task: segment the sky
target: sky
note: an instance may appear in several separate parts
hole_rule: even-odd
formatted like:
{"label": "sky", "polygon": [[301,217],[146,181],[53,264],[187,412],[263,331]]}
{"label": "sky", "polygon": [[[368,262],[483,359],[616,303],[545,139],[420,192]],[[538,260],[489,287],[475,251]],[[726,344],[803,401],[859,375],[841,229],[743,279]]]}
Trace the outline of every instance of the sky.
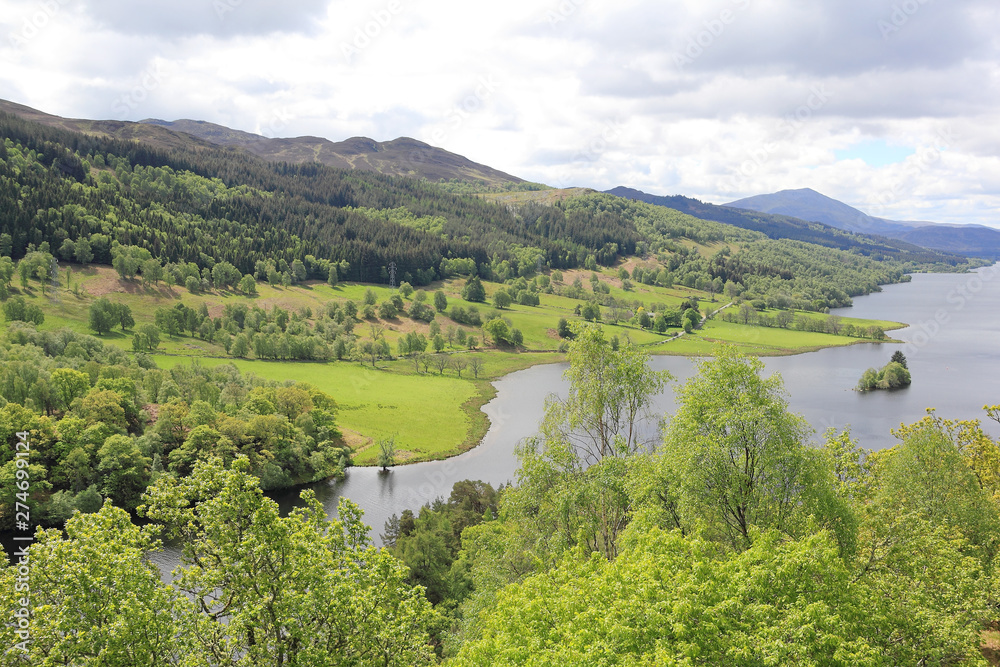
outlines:
{"label": "sky", "polygon": [[302,0],[284,3],[255,0],[4,0],[0,20],[0,97],[65,117],[127,120],[192,118],[274,137],[313,135],[338,141],[357,135],[384,141],[407,135],[531,181],[559,187],[584,186],[603,190],[622,185],[661,195],[681,194],[717,204],[784,189],[809,187],[882,218],[1000,226],[1000,43],[996,35],[1000,6],[995,0],[510,0],[500,3],[447,0]]}

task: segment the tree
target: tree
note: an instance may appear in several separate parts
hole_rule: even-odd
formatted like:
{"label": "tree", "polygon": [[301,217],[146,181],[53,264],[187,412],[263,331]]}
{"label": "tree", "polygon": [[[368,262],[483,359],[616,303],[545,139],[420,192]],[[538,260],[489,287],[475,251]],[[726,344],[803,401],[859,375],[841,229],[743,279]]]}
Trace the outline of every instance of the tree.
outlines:
{"label": "tree", "polygon": [[[25,664],[44,665],[56,655],[66,664],[87,665],[160,665],[181,664],[193,648],[185,621],[195,613],[190,601],[162,581],[159,570],[146,556],[161,547],[150,528],[139,528],[132,524],[126,511],[107,504],[95,514],[76,514],[65,524],[66,537],[59,528],[40,532],[30,551],[32,573],[30,594],[31,640],[26,643]],[[17,609],[16,568],[4,568],[0,573],[1,598],[4,608]],[[18,642],[9,624],[5,624],[2,636],[11,648]]]}
{"label": "tree", "polygon": [[479,277],[474,275],[469,278],[462,290],[461,294],[463,299],[470,302],[476,302],[481,303],[486,301],[486,294],[485,289],[482,284]]}
{"label": "tree", "polygon": [[498,317],[486,322],[483,326],[483,332],[491,338],[495,346],[500,347],[511,344],[511,333],[509,325],[504,319]]}
{"label": "tree", "polygon": [[69,408],[75,399],[82,396],[90,390],[90,377],[85,373],[68,368],[59,368],[52,371],[51,376],[51,382],[60,406],[65,410]]}
{"label": "tree", "polygon": [[77,262],[83,264],[90,263],[94,258],[89,239],[81,237],[75,242],[74,256]]}
{"label": "tree", "polygon": [[352,664],[375,664],[396,667],[431,664],[434,659],[429,643],[429,629],[440,621],[420,589],[407,583],[407,569],[387,551],[373,547],[357,506],[345,499],[339,503],[337,520],[331,522],[312,491],[302,492],[304,506],[281,518],[277,503],[263,495],[259,480],[248,474],[249,462],[240,457],[226,470],[219,459],[197,464],[191,476],[180,480],[164,475],[151,487],[144,513],[149,519],[167,525],[168,535],[183,544],[181,569],[176,585],[200,610],[192,625],[195,648],[205,664],[217,663],[216,655],[248,665],[308,665],[324,667]]}
{"label": "tree", "polygon": [[163,279],[163,268],[158,260],[154,258],[149,259],[144,261],[141,266],[141,271],[144,283],[149,284],[156,284]]}
{"label": "tree", "polygon": [[238,285],[239,291],[249,296],[253,295],[257,293],[256,282],[252,274],[246,274],[241,279]]}
{"label": "tree", "polygon": [[478,379],[478,377],[483,368],[483,363],[481,359],[476,355],[472,355],[469,360],[469,366],[470,370],[474,373],[474,377]]}
{"label": "tree", "polygon": [[788,310],[780,310],[775,316],[775,324],[780,328],[787,329],[792,323],[794,319],[794,314]]}
{"label": "tree", "polygon": [[149,471],[150,459],[144,456],[131,438],[121,435],[113,435],[107,439],[98,452],[99,461],[97,468],[102,480],[102,493],[113,500],[116,505],[129,509],[135,508],[139,503],[141,494],[145,490],[149,480]]}
{"label": "tree", "polygon": [[371,288],[367,288],[364,294],[364,298],[363,299],[364,305],[370,305],[374,306],[377,301],[377,295],[375,291]]}
{"label": "tree", "polygon": [[108,333],[114,325],[120,322],[117,309],[107,298],[101,297],[89,306],[89,326],[100,335]]}
{"label": "tree", "polygon": [[335,264],[331,264],[328,270],[328,276],[327,283],[332,287],[336,287],[339,281],[337,268]]}
{"label": "tree", "polygon": [[[678,391],[678,408],[666,431],[662,450],[663,464],[669,469],[682,523],[691,526],[700,523],[706,526],[710,535],[741,551],[752,543],[753,527],[777,529],[795,535],[804,516],[813,510],[821,522],[830,519],[831,508],[815,509],[822,503],[815,499],[828,491],[815,469],[816,455],[803,444],[809,430],[803,418],[788,412],[780,376],[762,378],[763,363],[758,359],[741,355],[733,345],[719,346],[714,359],[699,363],[699,372]],[[807,480],[813,484],[803,491]]]}
{"label": "tree", "polygon": [[505,309],[511,305],[511,299],[509,294],[504,289],[500,289],[493,295],[493,305],[499,309]]}
{"label": "tree", "polygon": [[121,328],[124,331],[135,326],[135,322],[130,308],[127,304],[117,303],[113,303],[112,308],[116,322]]}
{"label": "tree", "polygon": [[580,314],[586,321],[601,321],[601,313],[600,306],[594,302],[588,302],[581,307]]}
{"label": "tree", "polygon": [[560,318],[557,324],[557,334],[562,338],[568,338],[572,337],[572,331],[566,318]]}
{"label": "tree", "polygon": [[443,375],[444,370],[448,368],[450,364],[450,361],[447,355],[442,355],[434,355],[432,362],[435,368],[439,369],[439,375]]}
{"label": "tree", "polygon": [[667,371],[653,371],[648,368],[648,354],[628,342],[615,347],[599,327],[592,325],[575,325],[575,339],[570,343],[567,358],[570,365],[564,374],[571,384],[566,400],[553,399],[547,407],[543,436],[569,444],[583,463],[595,463],[607,457],[625,457],[636,453],[644,443],[641,436],[640,424],[645,419],[653,397],[661,391],[671,376]]}
{"label": "tree", "polygon": [[381,466],[383,471],[387,471],[388,468],[396,465],[396,451],[395,447],[394,436],[386,438],[380,438],[378,441],[378,465]]}
{"label": "tree", "polygon": [[451,366],[455,369],[458,376],[460,379],[462,373],[469,364],[466,360],[460,357],[457,357],[451,360]]}
{"label": "tree", "polygon": [[448,304],[446,296],[442,290],[437,290],[434,294],[434,306],[438,312],[442,312],[446,311]]}
{"label": "tree", "polygon": [[898,364],[904,368],[904,369],[908,369],[907,360],[905,356],[901,350],[896,350],[891,357],[890,361]]}

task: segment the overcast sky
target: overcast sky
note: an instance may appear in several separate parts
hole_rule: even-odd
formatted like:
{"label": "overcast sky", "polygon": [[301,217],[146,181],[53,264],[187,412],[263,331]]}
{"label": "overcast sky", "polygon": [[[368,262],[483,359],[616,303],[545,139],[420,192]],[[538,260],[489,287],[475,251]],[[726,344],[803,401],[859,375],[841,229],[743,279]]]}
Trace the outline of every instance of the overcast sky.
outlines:
{"label": "overcast sky", "polygon": [[556,186],[582,185],[604,190],[622,184],[656,194],[683,194],[716,203],[787,188],[810,187],[876,215],[896,219],[1000,225],[1000,106],[996,0],[512,0],[493,3],[446,0],[298,0],[282,3],[259,0],[4,0],[0,21],[0,96],[60,116],[125,120],[193,118],[272,136],[319,135],[336,141],[360,135],[382,140],[411,136],[523,178]]}

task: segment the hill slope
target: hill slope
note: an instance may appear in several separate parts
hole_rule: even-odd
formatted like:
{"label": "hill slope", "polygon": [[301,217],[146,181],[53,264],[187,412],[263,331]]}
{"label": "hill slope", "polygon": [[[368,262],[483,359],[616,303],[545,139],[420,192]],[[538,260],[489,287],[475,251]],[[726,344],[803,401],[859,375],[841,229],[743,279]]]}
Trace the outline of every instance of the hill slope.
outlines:
{"label": "hill slope", "polygon": [[871,216],[855,208],[810,189],[806,188],[755,196],[731,202],[726,206],[765,213],[782,214],[810,221],[821,222],[840,229],[861,233],[881,235],[940,251],[994,259],[1000,258],[1000,231],[979,225],[947,225],[930,222],[896,221]]}
{"label": "hill slope", "polygon": [[375,172],[399,176],[411,176],[436,181],[456,179],[494,185],[524,182],[520,178],[472,161],[464,157],[413,139],[404,137],[382,143],[365,137],[356,137],[340,142],[334,142],[318,137],[273,139],[202,121],[184,120],[170,122],[152,119],[139,122],[63,118],[6,100],[0,100],[0,110],[30,121],[54,128],[124,140],[136,140],[161,150],[221,148],[243,151],[271,161],[297,164],[318,163],[333,167]]}
{"label": "hill slope", "polygon": [[480,181],[492,184],[524,182],[519,178],[406,136],[382,143],[366,137],[355,137],[339,142],[313,136],[290,138],[270,138],[202,121],[187,120],[169,121],[148,119],[139,122],[182,132],[222,146],[241,148],[267,160],[296,163],[315,162],[338,168],[366,170],[395,175],[423,177],[433,181],[454,179]]}

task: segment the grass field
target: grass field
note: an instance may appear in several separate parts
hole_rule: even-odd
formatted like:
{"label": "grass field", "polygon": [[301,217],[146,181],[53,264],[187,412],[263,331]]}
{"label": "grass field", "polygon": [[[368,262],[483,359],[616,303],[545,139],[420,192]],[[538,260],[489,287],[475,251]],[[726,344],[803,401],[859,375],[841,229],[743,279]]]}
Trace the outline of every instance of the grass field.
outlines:
{"label": "grass field", "polygon": [[[541,294],[538,307],[514,305],[500,311],[524,335],[524,349],[515,352],[486,347],[473,352],[449,347],[449,358],[478,358],[483,366],[477,379],[467,367],[460,378],[456,369],[425,368],[406,358],[378,361],[377,368],[348,361],[319,363],[227,359],[223,346],[189,336],[163,337],[156,359],[161,368],[196,360],[207,365],[229,363],[267,379],[308,382],[333,396],[340,406],[339,423],[360,464],[374,464],[376,439],[394,436],[403,461],[445,458],[477,445],[488,427],[488,420],[479,408],[494,395],[490,380],[533,365],[564,360],[556,330],[558,320],[583,321],[575,312],[581,300],[553,294]],[[379,304],[394,293],[388,286],[343,283],[335,287],[316,281],[284,288],[258,283],[255,297],[227,291],[191,293],[183,287],[143,286],[138,281],[122,281],[109,266],[72,267],[71,282],[76,289],[66,288],[66,266],[61,267],[62,287],[43,296],[37,283],[13,292],[40,306],[46,316],[42,331],[65,327],[88,334],[88,307],[101,295],[130,306],[137,325],[153,322],[156,309],[182,303],[197,310],[204,303],[212,317],[219,317],[227,304],[244,303],[269,310],[276,306],[300,314],[311,308],[314,320],[330,300],[363,302],[366,291],[373,290]],[[756,355],[792,354],[859,342],[856,338],[735,324],[710,319],[701,330],[674,338],[678,328],[661,335],[629,324],[600,323],[608,335],[631,340],[653,354],[707,355],[719,340],[735,344],[741,351]],[[615,299],[675,307],[693,295],[700,298],[706,310],[721,308],[725,303],[711,300],[711,295],[681,286],[668,288],[637,284],[626,292],[614,269],[606,268],[597,273]],[[354,332],[366,338],[372,325],[380,327],[395,353],[398,338],[412,330],[431,338],[428,324],[403,317],[357,324]],[[459,297],[465,280],[455,278],[423,287],[429,294],[441,288],[451,304],[471,306]],[[585,297],[590,293],[590,270],[563,271],[563,285],[582,279]],[[116,330],[102,337],[107,342],[131,351],[131,333]],[[841,321],[859,326],[877,325],[888,331],[905,324],[845,318]],[[443,329],[462,326],[439,314],[436,320]],[[477,327],[462,327],[483,344],[483,332]],[[476,305],[484,319],[495,309],[488,303]],[[483,281],[489,299],[501,285]],[[799,317],[826,317],[817,313],[798,313]]]}
{"label": "grass field", "polygon": [[[375,369],[355,363],[300,363],[247,360],[201,359],[196,362],[208,367],[233,362],[242,372],[277,381],[292,380],[309,383],[332,396],[338,404],[338,422],[348,442],[356,450],[355,461],[360,464],[373,464],[378,454],[374,440],[394,436],[400,461],[439,459],[459,453],[478,443],[479,437],[469,444],[469,432],[485,433],[486,417],[478,408],[493,396],[491,385],[485,380],[476,381],[433,373],[422,375],[394,372],[390,369]],[[162,355],[155,355],[156,362],[162,369],[192,362],[191,358]],[[467,405],[475,410],[463,409]]]}

